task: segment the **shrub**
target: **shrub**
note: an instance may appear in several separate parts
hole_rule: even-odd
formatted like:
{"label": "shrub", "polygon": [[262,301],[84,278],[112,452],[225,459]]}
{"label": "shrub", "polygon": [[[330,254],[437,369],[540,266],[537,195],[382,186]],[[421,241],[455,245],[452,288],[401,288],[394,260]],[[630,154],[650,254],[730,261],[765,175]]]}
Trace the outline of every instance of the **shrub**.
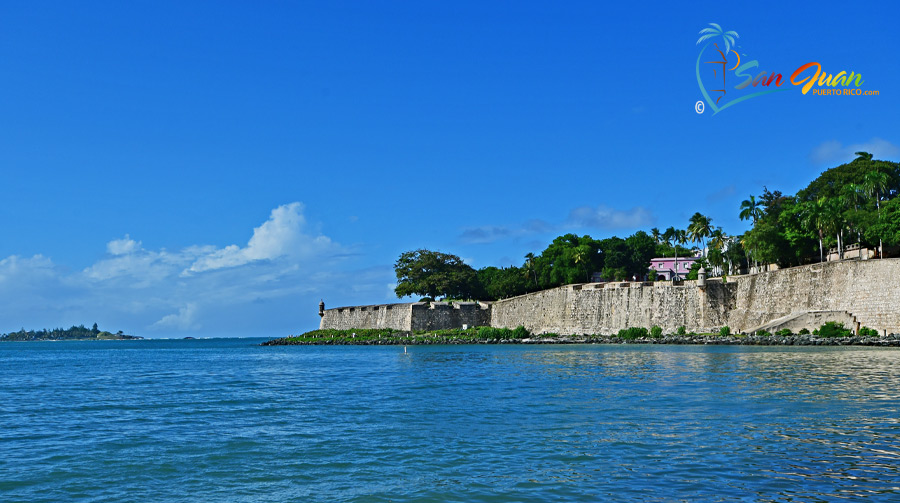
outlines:
{"label": "shrub", "polygon": [[821,326],[818,331],[818,336],[823,337],[847,337],[851,335],[851,331],[844,327],[843,323],[841,323],[830,321]]}
{"label": "shrub", "polygon": [[878,330],[872,329],[864,326],[859,330],[858,335],[863,336],[878,336],[879,334]]}
{"label": "shrub", "polygon": [[788,336],[793,335],[793,334],[790,329],[785,328],[776,332],[776,335],[781,336]]}
{"label": "shrub", "polygon": [[731,334],[730,327],[728,326],[724,326],[720,328],[719,333],[720,336],[730,336]]}
{"label": "shrub", "polygon": [[760,336],[771,336],[771,333],[765,330],[758,330],[755,335]]}
{"label": "shrub", "polygon": [[682,336],[686,335],[686,331],[685,326],[679,326],[676,331],[676,333],[678,336]]}
{"label": "shrub", "polygon": [[425,303],[433,302],[434,300],[433,298],[429,297],[422,297],[424,298],[420,298],[418,302],[427,302]]}
{"label": "shrub", "polygon": [[806,335],[810,334],[810,331],[808,329],[804,328],[799,331],[799,335]]}
{"label": "shrub", "polygon": [[639,338],[644,338],[648,337],[648,329],[641,327],[631,327],[629,328],[620,330],[618,333],[618,337],[622,339],[631,340]]}
{"label": "shrub", "polygon": [[654,338],[658,338],[662,337],[662,331],[661,327],[654,325],[650,330],[650,336]]}
{"label": "shrub", "polygon": [[512,337],[516,339],[524,339],[530,336],[530,332],[521,325],[517,327],[512,331]]}

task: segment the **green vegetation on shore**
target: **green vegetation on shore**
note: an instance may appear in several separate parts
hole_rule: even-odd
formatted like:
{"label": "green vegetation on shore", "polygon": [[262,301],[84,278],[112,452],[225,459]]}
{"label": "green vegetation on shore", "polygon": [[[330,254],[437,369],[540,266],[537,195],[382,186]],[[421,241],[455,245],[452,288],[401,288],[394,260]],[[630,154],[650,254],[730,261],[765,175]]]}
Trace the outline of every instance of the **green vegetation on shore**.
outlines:
{"label": "green vegetation on shore", "polygon": [[114,333],[99,330],[98,325],[95,323],[92,328],[86,328],[84,325],[74,326],[68,329],[59,328],[53,329],[32,330],[26,331],[24,328],[17,332],[13,332],[5,334],[0,334],[0,341],[47,341],[51,340],[55,341],[62,340],[119,340],[142,339],[142,337],[127,335],[120,331]]}
{"label": "green vegetation on shore", "polygon": [[[713,333],[687,333],[682,326],[673,334],[663,334],[661,327],[632,327],[624,329],[613,335],[591,334],[564,336],[553,333],[533,334],[521,326],[514,329],[481,326],[464,329],[454,329],[410,332],[387,328],[383,329],[325,329],[315,330],[299,335],[268,341],[261,345],[419,345],[442,344],[499,344],[528,342],[551,343],[587,343],[666,342],[683,344],[732,343],[736,341],[749,341],[751,336],[744,334],[733,334],[727,326]],[[811,334],[806,329],[795,335],[789,330],[782,330],[775,334],[762,331],[753,335],[756,341],[776,344],[788,338],[803,338],[807,341],[814,341],[818,344],[839,339],[854,337],[841,323],[828,322]],[[878,338],[878,332],[864,327],[857,336]]]}

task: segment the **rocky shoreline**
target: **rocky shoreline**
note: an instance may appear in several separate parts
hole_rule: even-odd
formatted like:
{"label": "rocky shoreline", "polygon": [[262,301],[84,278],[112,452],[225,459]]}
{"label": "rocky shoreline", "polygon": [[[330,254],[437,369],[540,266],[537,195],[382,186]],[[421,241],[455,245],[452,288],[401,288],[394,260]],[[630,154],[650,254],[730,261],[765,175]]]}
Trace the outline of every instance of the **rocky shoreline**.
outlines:
{"label": "rocky shoreline", "polygon": [[733,335],[729,336],[709,335],[668,335],[657,338],[650,337],[627,339],[614,336],[593,335],[587,336],[561,336],[543,337],[539,335],[526,338],[481,339],[472,337],[422,336],[405,335],[355,340],[351,339],[331,339],[301,340],[297,338],[281,338],[262,343],[263,346],[296,345],[449,345],[476,344],[658,344],[681,345],[743,345],[766,346],[855,346],[900,347],[900,333],[882,336],[821,337],[813,335],[766,336],[752,335]]}

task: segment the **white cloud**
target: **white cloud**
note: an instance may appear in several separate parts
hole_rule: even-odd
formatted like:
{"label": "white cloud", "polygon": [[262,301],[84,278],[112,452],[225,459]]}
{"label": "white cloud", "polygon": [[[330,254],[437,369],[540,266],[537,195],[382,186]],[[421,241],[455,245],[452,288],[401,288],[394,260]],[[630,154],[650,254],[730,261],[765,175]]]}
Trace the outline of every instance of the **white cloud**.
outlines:
{"label": "white cloud", "polygon": [[252,236],[245,247],[230,245],[224,248],[212,251],[196,260],[186,272],[199,272],[239,266],[256,261],[269,260],[287,256],[303,259],[328,251],[333,248],[333,242],[325,235],[312,236],[305,233],[306,220],[303,214],[304,207],[301,203],[296,202],[280,206],[272,211],[268,220],[254,230]]}
{"label": "white cloud", "polygon": [[187,305],[180,308],[177,313],[165,315],[159,320],[153,324],[153,327],[159,329],[174,329],[183,331],[200,329],[201,325],[196,321],[197,311],[197,307],[195,303],[188,303]]}
{"label": "white cloud", "polygon": [[603,205],[596,207],[583,206],[573,209],[570,213],[568,221],[570,225],[589,227],[606,230],[625,229],[632,229],[651,225],[656,221],[655,217],[649,209],[639,206],[626,210],[619,210]]}
{"label": "white cloud", "polygon": [[814,164],[837,163],[844,163],[852,161],[856,157],[855,152],[867,152],[872,153],[875,159],[896,159],[900,154],[900,147],[886,140],[876,137],[866,142],[847,145],[843,145],[840,141],[834,140],[827,141],[815,147],[810,154],[810,158]]}
{"label": "white cloud", "polygon": [[139,250],[141,246],[141,242],[130,239],[129,235],[127,233],[124,238],[110,241],[107,245],[108,252],[113,255],[125,255]]}
{"label": "white cloud", "polygon": [[106,255],[82,270],[70,271],[41,255],[28,258],[13,256],[0,259],[0,321],[12,325],[0,327],[0,332],[24,327],[39,328],[98,322],[103,329],[143,335],[286,335],[294,329],[310,329],[310,318],[317,322],[316,305],[323,292],[337,285],[352,285],[363,293],[357,294],[348,288],[342,294],[349,298],[381,296],[384,282],[391,280],[394,272],[388,268],[356,273],[337,270],[334,264],[353,255],[326,236],[310,230],[300,202],[276,207],[268,219],[253,230],[246,246],[227,246],[193,245],[174,251],[145,249],[139,240],[127,236],[106,243]]}
{"label": "white cloud", "polygon": [[24,258],[14,255],[0,260],[0,284],[7,283],[21,287],[27,287],[31,283],[38,279],[45,278],[51,278],[56,274],[53,262],[48,258],[39,254],[29,258]]}

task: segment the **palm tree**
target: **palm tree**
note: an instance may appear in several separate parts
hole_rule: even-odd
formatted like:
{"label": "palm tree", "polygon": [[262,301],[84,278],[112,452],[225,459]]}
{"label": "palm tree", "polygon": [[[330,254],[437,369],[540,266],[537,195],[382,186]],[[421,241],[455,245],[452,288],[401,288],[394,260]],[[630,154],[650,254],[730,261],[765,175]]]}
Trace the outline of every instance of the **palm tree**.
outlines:
{"label": "palm tree", "polygon": [[657,244],[661,244],[662,235],[659,229],[655,227],[651,229],[651,236]]}
{"label": "palm tree", "polygon": [[[670,226],[663,233],[661,237],[664,242],[669,246],[673,246],[677,231],[674,227]],[[676,264],[677,267],[677,247],[675,250]],[[674,279],[674,271],[673,274],[669,279]]]}
{"label": "palm tree", "polygon": [[526,275],[530,271],[532,274],[534,279],[535,287],[537,287],[537,283],[536,272],[534,264],[535,257],[533,253],[530,252],[524,256],[526,260],[525,265]]}
{"label": "palm tree", "polygon": [[678,245],[682,245],[686,244],[688,239],[686,230],[681,229],[676,229],[674,233],[675,251],[675,277],[678,278]]}
{"label": "palm tree", "polygon": [[720,252],[719,254],[721,263],[716,266],[720,269],[719,273],[721,273],[724,266],[724,261],[726,258],[724,253],[726,245],[728,241],[728,236],[726,235],[721,227],[717,227],[709,233],[709,246],[714,249]]}
{"label": "palm tree", "polygon": [[[879,219],[880,221],[880,194],[888,188],[889,184],[889,176],[885,173],[877,170],[867,173],[864,177],[863,188],[867,194],[874,197]],[[883,259],[883,243],[881,237],[879,237],[879,256]]]}
{"label": "palm tree", "polygon": [[[859,203],[863,201],[866,196],[864,189],[861,185],[851,183],[842,187],[840,199],[843,203],[854,207],[854,218],[858,218]],[[858,236],[858,243],[861,244],[861,233],[858,225],[855,225]]]}
{"label": "palm tree", "polygon": [[844,219],[840,204],[837,200],[829,198],[825,199],[823,196],[824,201],[823,206],[825,228],[836,236],[839,261],[843,259],[843,244],[842,235],[844,224]]}
{"label": "palm tree", "polygon": [[687,232],[691,240],[699,245],[703,242],[704,245],[702,249],[706,250],[705,238],[709,237],[711,230],[711,218],[696,212],[690,219],[690,221]]}
{"label": "palm tree", "polygon": [[740,207],[741,211],[738,217],[742,220],[752,220],[753,225],[755,226],[757,221],[762,215],[762,211],[761,206],[754,196],[752,194],[749,199],[742,202]]}
{"label": "palm tree", "polygon": [[814,201],[808,201],[803,204],[801,212],[802,222],[804,226],[817,230],[820,250],[820,262],[824,262],[823,245],[824,230],[826,226],[826,221],[824,197]]}
{"label": "palm tree", "polygon": [[590,250],[587,246],[578,246],[574,252],[574,261],[576,265],[581,264],[582,268],[583,268],[586,275],[587,282],[590,282],[590,278],[587,266]]}
{"label": "palm tree", "polygon": [[871,161],[873,157],[873,154],[866,152],[860,151],[862,152],[855,152],[855,155],[857,155],[857,158],[853,160],[855,161]]}

